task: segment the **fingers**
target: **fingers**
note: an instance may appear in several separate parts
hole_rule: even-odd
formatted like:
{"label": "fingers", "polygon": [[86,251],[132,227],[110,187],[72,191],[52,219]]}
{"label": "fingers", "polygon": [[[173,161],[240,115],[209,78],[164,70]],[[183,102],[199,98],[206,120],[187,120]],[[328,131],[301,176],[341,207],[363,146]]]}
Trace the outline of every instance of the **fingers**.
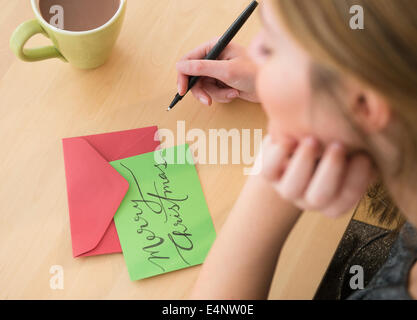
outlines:
{"label": "fingers", "polygon": [[308,138],[303,140],[292,158],[283,176],[280,181],[276,186],[278,190],[285,199],[297,199],[302,197],[308,186],[315,169],[316,163],[318,159],[320,150],[318,141],[313,138]]}
{"label": "fingers", "polygon": [[337,143],[329,145],[322,156],[320,143],[313,138],[305,138],[292,150],[279,144],[274,145],[269,139],[265,145],[265,156],[263,168],[264,177],[271,182],[275,190],[285,199],[292,202],[297,206],[306,210],[317,210],[330,217],[336,217],[347,212],[354,207],[366,191],[376,174],[369,156],[359,154],[349,157],[343,145]]}
{"label": "fingers", "polygon": [[207,106],[209,106],[212,104],[212,100],[209,94],[204,90],[202,81],[198,81],[191,90],[193,96],[203,104]]}
{"label": "fingers", "polygon": [[354,207],[365,193],[375,174],[372,163],[368,157],[364,155],[355,155],[348,165],[344,185],[338,197],[328,206],[322,210],[322,213],[330,217],[338,217]]}
{"label": "fingers", "polygon": [[[190,76],[197,76],[219,80],[228,86],[233,87],[233,81],[242,79],[235,79],[243,76],[238,73],[242,69],[241,65],[234,63],[235,57],[245,56],[246,48],[231,42],[220,55],[217,60],[204,60],[205,57],[218,42],[219,36],[201,45],[188,53],[180,59],[176,66],[178,72],[177,77],[178,92],[181,96],[185,95],[188,89],[189,79]],[[239,90],[224,91],[220,91],[213,85],[209,83],[207,87],[203,86],[205,91],[211,96],[211,99],[219,102],[226,103],[236,98],[240,94]],[[204,96],[201,90],[197,89],[198,95]]]}
{"label": "fingers", "polygon": [[176,66],[178,73],[177,79],[178,85],[178,94],[183,95],[188,91],[188,86],[189,76],[196,76],[213,78],[219,80],[223,82],[228,82],[230,77],[230,61],[208,60],[190,60],[186,61],[182,61],[178,62]]}
{"label": "fingers", "polygon": [[[225,86],[220,87],[215,79],[211,78],[201,78],[197,83],[191,90],[194,96],[202,103],[206,105],[211,105],[213,101],[221,103],[229,103],[233,100],[239,97],[240,93],[239,90]],[[184,95],[186,91],[179,89],[179,94]]]}
{"label": "fingers", "polygon": [[262,158],[262,173],[265,178],[272,182],[279,180],[284,170],[289,159],[296,146],[296,141],[288,138],[281,138],[277,143],[272,143],[271,137],[268,135],[265,139],[263,143]]}
{"label": "fingers", "polygon": [[322,208],[333,199],[338,191],[344,176],[346,164],[346,153],[343,146],[339,144],[332,144],[326,151],[318,167],[306,193],[305,199],[310,208]]}
{"label": "fingers", "polygon": [[[194,49],[181,58],[180,61],[194,60],[198,60],[203,59],[218,41],[219,38],[215,38],[205,43]],[[188,87],[188,80],[189,78],[187,73],[185,72],[181,72],[180,70],[176,70],[178,71],[177,79],[178,87],[178,93],[183,96],[187,91]]]}
{"label": "fingers", "polygon": [[206,79],[202,80],[202,85],[206,93],[209,94],[212,100],[221,103],[228,103],[235,99],[239,97],[240,92],[237,90],[232,88],[228,88],[220,87],[218,86],[216,80],[215,80],[211,78],[204,78]]}
{"label": "fingers", "polygon": [[188,89],[188,83],[189,79],[188,75],[184,74],[185,73],[178,72],[177,76],[177,80],[178,92],[181,96],[184,96],[186,93]]}
{"label": "fingers", "polygon": [[224,60],[188,60],[186,61],[179,61],[176,66],[179,74],[178,82],[180,86],[180,94],[187,90],[188,82],[188,76],[196,76],[207,77],[217,79],[225,83],[229,82],[231,78],[231,70],[230,61]]}

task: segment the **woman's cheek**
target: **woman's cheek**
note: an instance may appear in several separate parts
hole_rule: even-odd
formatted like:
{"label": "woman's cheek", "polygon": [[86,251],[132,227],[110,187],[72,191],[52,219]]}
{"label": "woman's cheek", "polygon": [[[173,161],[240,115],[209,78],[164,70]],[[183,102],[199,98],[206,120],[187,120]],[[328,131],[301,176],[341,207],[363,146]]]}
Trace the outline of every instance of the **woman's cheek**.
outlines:
{"label": "woman's cheek", "polygon": [[269,130],[271,135],[289,135],[295,138],[300,138],[311,133],[308,118],[310,102],[310,92],[308,84],[307,70],[304,75],[302,70],[295,68],[287,68],[283,62],[272,59],[262,66],[259,70],[256,83],[258,96],[269,119]]}

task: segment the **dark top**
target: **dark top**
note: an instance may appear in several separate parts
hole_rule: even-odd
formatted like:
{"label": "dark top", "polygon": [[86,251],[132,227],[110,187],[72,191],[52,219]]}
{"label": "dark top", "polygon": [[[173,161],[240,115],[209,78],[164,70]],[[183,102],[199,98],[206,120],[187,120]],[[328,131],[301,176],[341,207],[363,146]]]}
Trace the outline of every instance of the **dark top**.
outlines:
{"label": "dark top", "polygon": [[417,231],[408,222],[401,230],[399,235],[390,252],[388,259],[382,267],[376,274],[365,289],[356,291],[347,300],[408,300],[412,299],[408,290],[408,282],[410,269],[417,261]]}

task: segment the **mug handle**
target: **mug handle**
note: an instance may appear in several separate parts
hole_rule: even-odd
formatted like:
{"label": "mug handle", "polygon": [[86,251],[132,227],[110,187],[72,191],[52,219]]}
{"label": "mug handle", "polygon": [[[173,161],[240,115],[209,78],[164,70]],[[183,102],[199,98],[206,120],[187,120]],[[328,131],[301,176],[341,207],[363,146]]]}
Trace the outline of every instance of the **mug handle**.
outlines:
{"label": "mug handle", "polygon": [[12,35],[10,41],[10,47],[17,57],[24,61],[32,62],[37,61],[54,58],[59,58],[65,61],[66,60],[55,46],[47,46],[36,48],[32,48],[28,49],[24,48],[25,45],[30,38],[36,34],[42,34],[49,38],[49,36],[36,19],[27,21],[18,26]]}

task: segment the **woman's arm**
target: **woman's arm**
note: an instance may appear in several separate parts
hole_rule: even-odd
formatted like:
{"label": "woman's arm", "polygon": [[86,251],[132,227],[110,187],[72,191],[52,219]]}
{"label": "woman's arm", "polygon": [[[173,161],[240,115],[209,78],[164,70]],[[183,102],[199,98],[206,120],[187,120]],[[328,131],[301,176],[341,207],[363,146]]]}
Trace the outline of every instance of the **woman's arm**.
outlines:
{"label": "woman's arm", "polygon": [[312,137],[308,137],[296,144],[288,138],[273,143],[269,135],[264,141],[262,155],[257,161],[262,163],[262,175],[250,176],[240,196],[208,256],[190,298],[199,299],[266,299],[279,254],[287,237],[302,212],[294,206],[308,210],[319,210],[329,216],[337,216],[343,214],[357,203],[374,177],[374,169],[368,156],[361,154],[347,156],[345,148],[338,143],[329,145],[321,156],[319,141]]}
{"label": "woman's arm", "polygon": [[249,178],[236,203],[213,246],[203,266],[190,298],[197,299],[266,299],[267,297],[279,254],[287,237],[300,215],[301,211],[279,197],[277,193],[261,174]]}

